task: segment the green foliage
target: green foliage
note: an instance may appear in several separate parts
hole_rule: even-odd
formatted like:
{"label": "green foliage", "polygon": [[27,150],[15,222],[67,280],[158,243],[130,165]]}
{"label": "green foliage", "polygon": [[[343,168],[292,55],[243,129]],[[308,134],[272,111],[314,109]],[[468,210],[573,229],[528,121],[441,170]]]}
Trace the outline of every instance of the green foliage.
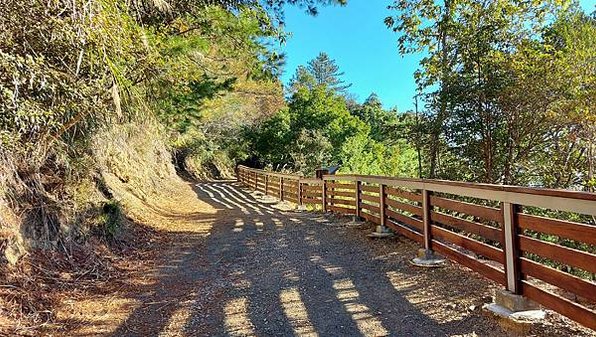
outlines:
{"label": "green foliage", "polygon": [[276,77],[278,63],[270,66],[269,62],[279,62],[279,55],[269,48],[264,41],[279,37],[281,32],[269,22],[266,11],[258,7],[242,7],[235,13],[216,7],[208,7],[192,17],[178,18],[167,27],[174,34],[160,36],[159,45],[164,55],[161,73],[152,80],[147,90],[151,102],[161,121],[169,126],[172,144],[179,157],[179,164],[185,162],[184,157],[193,156],[193,163],[203,163],[209,167],[215,153],[229,152],[229,156],[244,157],[245,148],[234,140],[243,128],[283,107],[282,89]]}
{"label": "green foliage", "polygon": [[290,81],[289,86],[290,94],[294,94],[301,89],[306,89],[311,90],[318,86],[323,86],[339,94],[347,94],[346,90],[353,84],[346,84],[341,78],[344,74],[344,72],[340,71],[336,61],[332,59],[326,53],[322,52],[314,59],[310,60],[306,66],[302,65],[298,66],[294,75]]}
{"label": "green foliage", "polygon": [[324,85],[317,85],[314,89],[310,90],[303,88],[293,95],[288,104],[291,117],[293,121],[291,125],[291,129],[297,131],[301,129],[322,130],[324,136],[328,138],[334,149],[339,149],[345,139],[356,134],[361,132],[368,133],[368,126],[361,121],[350,114],[342,97],[338,95],[331,89]]}
{"label": "green foliage", "polygon": [[309,63],[309,67],[299,66],[290,84],[292,93],[288,100],[288,108],[249,129],[246,133],[253,161],[277,169],[282,168],[303,173],[308,176],[314,174],[315,169],[342,163],[342,172],[353,172],[365,174],[406,175],[411,176],[415,173],[415,153],[405,140],[410,126],[406,115],[400,115],[395,111],[385,111],[377,96],[373,95],[361,105],[349,101],[338,87],[337,76],[339,69],[335,66],[327,69],[327,62],[321,62],[325,58],[319,57]]}
{"label": "green foliage", "polygon": [[343,163],[342,172],[349,173],[409,177],[415,176],[416,166],[415,151],[402,140],[399,144],[387,146],[372,139],[367,134],[358,134],[358,135],[348,138],[342,147],[340,156]]}
{"label": "green foliage", "polygon": [[100,219],[101,224],[99,228],[102,232],[102,236],[103,236],[109,239],[114,239],[120,230],[123,224],[124,218],[122,207],[117,201],[108,201],[103,205],[102,212]]}
{"label": "green foliage", "polygon": [[594,170],[594,101],[586,97],[594,97],[594,43],[596,35],[594,21],[568,1],[509,2],[497,1],[478,2],[454,0],[437,2],[398,0],[390,7],[398,13],[386,19],[386,24],[399,34],[398,45],[402,53],[425,51],[428,55],[422,60],[416,77],[425,110],[412,140],[421,146],[426,176],[496,183],[532,185],[552,187],[589,186]]}
{"label": "green foliage", "polygon": [[317,85],[316,80],[314,76],[308,69],[308,68],[300,64],[297,68],[295,73],[290,81],[289,85],[290,95],[295,93],[302,88],[305,88],[309,90],[313,89]]}
{"label": "green foliage", "polygon": [[405,138],[410,122],[406,120],[409,114],[399,114],[395,109],[389,110],[383,109],[381,101],[375,93],[372,93],[364,102],[362,105],[357,105],[352,108],[351,113],[366,123],[371,126],[370,137],[377,141],[392,144],[401,139]]}
{"label": "green foliage", "polygon": [[316,168],[329,165],[333,159],[333,147],[328,138],[324,135],[322,130],[316,130],[302,129],[294,141],[291,145],[289,153],[291,159],[294,166],[294,170],[301,172],[306,176],[314,176]]}
{"label": "green foliage", "polygon": [[292,136],[291,132],[291,118],[287,108],[279,112],[259,125],[246,130],[244,137],[247,141],[253,154],[258,157],[260,162],[278,167],[289,162],[291,158],[288,151],[291,149]]}

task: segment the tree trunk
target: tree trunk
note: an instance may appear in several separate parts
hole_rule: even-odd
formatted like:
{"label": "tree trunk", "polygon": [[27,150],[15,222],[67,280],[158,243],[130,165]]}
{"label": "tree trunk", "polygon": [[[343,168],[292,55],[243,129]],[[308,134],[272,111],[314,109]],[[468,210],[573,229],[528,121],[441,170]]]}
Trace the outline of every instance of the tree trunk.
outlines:
{"label": "tree trunk", "polygon": [[440,146],[440,137],[442,133],[444,124],[448,114],[447,109],[447,84],[449,72],[449,51],[447,45],[448,23],[451,16],[451,0],[445,0],[443,17],[439,25],[439,29],[441,54],[441,86],[439,94],[439,111],[433,124],[430,146],[430,165],[429,178],[436,178],[437,174],[439,148]]}

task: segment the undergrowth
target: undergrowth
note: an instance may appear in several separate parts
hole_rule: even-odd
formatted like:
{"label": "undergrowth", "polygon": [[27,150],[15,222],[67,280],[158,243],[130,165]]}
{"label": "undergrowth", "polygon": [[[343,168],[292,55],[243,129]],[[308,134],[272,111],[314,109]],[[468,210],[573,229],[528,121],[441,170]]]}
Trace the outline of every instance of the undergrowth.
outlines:
{"label": "undergrowth", "polygon": [[137,122],[113,126],[98,133],[88,144],[87,150],[73,153],[64,148],[55,147],[51,150],[30,152],[25,156],[18,152],[11,152],[4,148],[0,150],[0,292],[0,333],[33,335],[56,322],[56,308],[61,302],[64,291],[83,293],[107,283],[119,274],[112,261],[131,256],[141,246],[160,236],[154,230],[143,225],[143,219],[135,219],[135,213],[127,210],[133,199],[158,205],[160,198],[177,193],[183,183],[176,174],[166,143],[157,125],[150,122]]}

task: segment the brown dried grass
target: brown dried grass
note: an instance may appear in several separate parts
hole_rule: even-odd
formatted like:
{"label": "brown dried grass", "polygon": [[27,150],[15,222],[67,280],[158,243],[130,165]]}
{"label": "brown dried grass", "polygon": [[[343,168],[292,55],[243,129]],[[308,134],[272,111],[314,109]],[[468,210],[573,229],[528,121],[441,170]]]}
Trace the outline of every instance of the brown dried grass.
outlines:
{"label": "brown dried grass", "polygon": [[[121,295],[151,282],[151,263],[168,244],[170,232],[209,232],[208,214],[214,212],[209,205],[199,202],[191,186],[176,175],[169,152],[157,126],[149,123],[121,125],[99,133],[93,143],[93,156],[87,160],[83,168],[68,167],[63,158],[52,157],[49,166],[41,160],[30,165],[5,152],[0,153],[0,252],[13,256],[10,265],[6,257],[0,261],[0,335],[28,335],[77,333],[94,335],[108,332],[124,320],[135,305],[134,299]],[[123,206],[127,218],[115,237],[106,238],[98,228],[100,224],[101,206],[109,199]],[[23,223],[36,226],[48,222],[38,217],[28,217],[26,213],[48,203],[53,203],[55,213],[46,214],[58,223],[56,236],[24,236]],[[27,184],[23,179],[22,169],[31,166],[35,184]],[[44,196],[37,200],[22,199],[24,195]],[[206,225],[197,224],[203,218]]]}

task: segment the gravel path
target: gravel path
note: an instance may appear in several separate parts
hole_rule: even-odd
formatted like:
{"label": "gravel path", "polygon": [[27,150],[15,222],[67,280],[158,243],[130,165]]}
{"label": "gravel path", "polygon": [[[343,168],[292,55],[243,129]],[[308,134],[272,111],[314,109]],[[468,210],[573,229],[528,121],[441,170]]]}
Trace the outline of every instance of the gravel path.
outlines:
{"label": "gravel path", "polygon": [[[152,304],[133,311],[126,322],[115,332],[114,336],[406,336],[507,336],[494,319],[483,314],[480,307],[489,300],[496,285],[459,265],[452,264],[440,269],[420,269],[407,263],[418,247],[406,239],[398,237],[380,240],[367,239],[368,226],[349,219],[309,212],[298,213],[285,210],[282,204],[269,203],[233,182],[209,182],[196,185],[197,196],[218,209],[209,235],[192,237],[183,234],[167,254],[167,263],[158,268],[158,281],[153,292],[145,294],[144,303]],[[559,316],[551,314],[551,323],[532,328],[528,335],[590,335],[588,331],[568,322]]]}

